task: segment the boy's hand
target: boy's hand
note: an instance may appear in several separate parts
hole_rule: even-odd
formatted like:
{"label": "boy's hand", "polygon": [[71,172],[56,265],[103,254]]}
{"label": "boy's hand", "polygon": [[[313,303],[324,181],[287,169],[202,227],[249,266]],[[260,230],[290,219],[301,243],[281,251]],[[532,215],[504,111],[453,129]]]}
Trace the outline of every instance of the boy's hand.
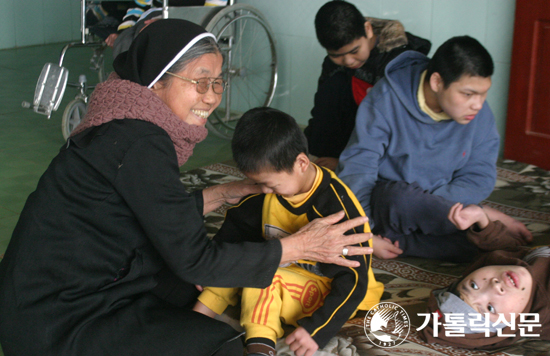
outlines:
{"label": "boy's hand", "polygon": [[389,239],[385,237],[378,235],[373,235],[372,242],[373,249],[373,253],[377,258],[382,259],[391,259],[397,257],[404,252],[399,247],[399,242],[397,241],[393,242]]}
{"label": "boy's hand", "polygon": [[290,346],[289,347],[295,354],[297,356],[311,356],[317,351],[319,347],[317,344],[307,331],[302,327],[298,327],[285,339],[285,343]]}
{"label": "boy's hand", "polygon": [[465,207],[460,203],[456,203],[450,208],[448,215],[448,219],[460,230],[465,230],[469,228],[474,224],[478,225],[480,229],[486,228],[489,223],[489,218],[485,212],[480,206],[472,204]]}
{"label": "boy's hand", "polygon": [[110,47],[113,48],[115,40],[117,39],[118,35],[118,33],[115,33],[111,34],[105,39],[105,43]]}

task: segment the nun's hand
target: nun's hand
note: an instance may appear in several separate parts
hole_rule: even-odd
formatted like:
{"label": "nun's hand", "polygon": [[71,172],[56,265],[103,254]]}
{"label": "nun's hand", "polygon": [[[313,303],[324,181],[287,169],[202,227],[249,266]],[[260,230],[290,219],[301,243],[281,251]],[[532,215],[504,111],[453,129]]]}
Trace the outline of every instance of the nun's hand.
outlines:
{"label": "nun's hand", "polygon": [[344,211],[322,218],[316,219],[306,225],[294,234],[280,240],[283,247],[283,251],[281,260],[281,264],[289,263],[300,259],[304,259],[326,263],[331,263],[347,267],[359,267],[360,263],[357,261],[347,259],[343,257],[345,255],[350,256],[372,254],[373,250],[371,247],[361,247],[356,245],[365,242],[372,238],[372,233],[360,233],[348,235],[344,235],[345,232],[355,227],[360,226],[368,222],[368,217],[359,217],[337,224],[344,216]]}
{"label": "nun's hand", "polygon": [[251,194],[257,194],[262,193],[262,188],[253,181],[249,179],[243,179],[245,180],[236,181],[224,184],[226,189],[224,193],[224,198],[226,203],[231,204],[236,204],[244,197]]}
{"label": "nun's hand", "polygon": [[203,190],[203,196],[204,204],[203,215],[204,215],[214,210],[225,203],[232,204],[236,204],[245,196],[252,194],[262,193],[262,190],[260,186],[255,184],[252,180],[248,179],[241,180],[232,182],[213,186]]}

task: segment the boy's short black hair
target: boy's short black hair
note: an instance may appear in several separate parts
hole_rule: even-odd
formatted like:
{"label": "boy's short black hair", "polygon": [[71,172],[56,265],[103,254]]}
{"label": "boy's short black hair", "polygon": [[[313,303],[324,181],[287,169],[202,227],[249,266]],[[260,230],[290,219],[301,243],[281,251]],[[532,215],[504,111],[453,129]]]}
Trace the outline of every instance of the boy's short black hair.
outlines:
{"label": "boy's short black hair", "polygon": [[352,4],[345,1],[338,0],[328,2],[321,7],[318,11],[315,18],[315,27],[318,40],[325,49],[335,51],[361,37],[366,37],[365,24],[365,18],[357,8]]}
{"label": "boy's short black hair", "polygon": [[248,111],[241,117],[236,126],[232,141],[232,147],[233,157],[236,162],[238,169],[245,173],[259,173],[267,170],[292,172],[297,156],[301,153],[308,154],[307,140],[301,129],[293,117],[277,109],[266,107],[258,107]]}
{"label": "boy's short black hair", "polygon": [[486,78],[492,76],[494,69],[494,65],[490,54],[478,40],[468,36],[458,36],[449,39],[438,48],[429,62],[427,70],[426,78],[430,78],[433,73],[439,73],[446,88],[454,82],[459,80],[463,75],[472,76],[477,76]]}

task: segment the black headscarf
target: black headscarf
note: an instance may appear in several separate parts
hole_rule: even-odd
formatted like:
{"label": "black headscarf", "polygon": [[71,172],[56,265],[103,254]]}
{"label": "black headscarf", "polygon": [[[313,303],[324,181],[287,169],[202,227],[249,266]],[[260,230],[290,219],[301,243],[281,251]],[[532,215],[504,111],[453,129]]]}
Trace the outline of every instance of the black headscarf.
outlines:
{"label": "black headscarf", "polygon": [[197,42],[201,39],[207,37],[216,37],[200,26],[194,23],[180,19],[163,19],[154,22],[148,26],[135,38],[130,47],[129,50],[118,55],[114,61],[113,66],[117,74],[123,79],[129,80],[144,86],[151,88],[182,55]]}

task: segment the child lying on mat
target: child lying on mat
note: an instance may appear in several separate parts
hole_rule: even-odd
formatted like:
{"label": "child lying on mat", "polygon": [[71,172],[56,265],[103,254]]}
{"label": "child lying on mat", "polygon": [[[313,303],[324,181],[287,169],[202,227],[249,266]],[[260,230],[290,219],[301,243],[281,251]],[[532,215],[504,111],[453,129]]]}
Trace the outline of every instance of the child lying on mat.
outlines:
{"label": "child lying on mat", "polygon": [[[307,141],[296,121],[287,114],[272,108],[256,108],[245,113],[236,126],[232,143],[233,156],[238,168],[250,179],[261,186],[264,193],[246,197],[236,206],[228,209],[224,223],[213,240],[239,243],[245,236],[253,236],[258,241],[285,237],[296,232],[309,221],[344,210],[348,219],[364,215],[363,210],[353,194],[336,176],[333,172],[310,162],[307,155]],[[376,281],[371,266],[371,255],[347,257],[360,263],[360,267],[352,268],[301,260],[279,268],[276,273],[272,285],[264,289],[244,288],[205,288],[194,309],[212,317],[222,313],[228,305],[235,305],[241,292],[241,324],[246,332],[245,339],[248,355],[275,355],[276,340],[285,334],[280,321],[297,327],[285,340],[291,350],[300,355],[311,355],[319,348],[324,346],[359,309],[367,310],[379,302],[383,289],[382,283]],[[390,242],[377,238],[376,252],[393,256],[402,252]],[[367,222],[360,230],[355,232],[371,232]],[[347,256],[347,248],[341,253]]]}
{"label": "child lying on mat", "polygon": [[[550,340],[550,247],[546,246],[533,249],[519,246],[506,234],[506,230],[499,221],[489,221],[485,215],[476,213],[477,209],[471,208],[466,213],[460,212],[461,208],[457,205],[455,211],[451,210],[449,217],[453,222],[475,220],[475,224],[468,230],[468,236],[471,241],[478,241],[484,244],[498,243],[508,249],[488,252],[481,255],[468,267],[461,279],[446,288],[432,291],[428,304],[429,312],[437,315],[437,326],[434,327],[435,316],[426,319],[427,325],[418,329],[427,342],[467,348],[494,349],[512,344],[523,336],[539,339]],[[454,321],[449,317],[454,313]]]}

